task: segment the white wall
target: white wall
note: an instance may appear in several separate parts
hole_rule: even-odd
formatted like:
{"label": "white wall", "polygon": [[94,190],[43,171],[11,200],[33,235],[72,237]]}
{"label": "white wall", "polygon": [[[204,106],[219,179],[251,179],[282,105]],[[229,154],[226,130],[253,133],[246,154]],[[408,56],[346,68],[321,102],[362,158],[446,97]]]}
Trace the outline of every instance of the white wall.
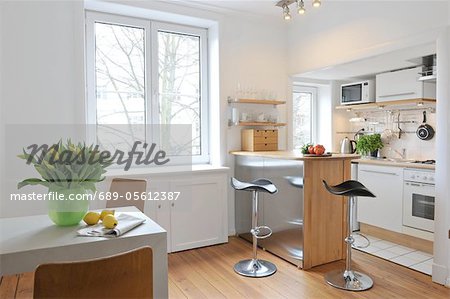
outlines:
{"label": "white wall", "polygon": [[435,227],[435,255],[433,269],[433,280],[441,283],[445,282],[450,288],[450,240],[448,236],[450,229],[450,188],[449,184],[450,178],[450,160],[449,156],[450,136],[450,42],[450,27],[447,27],[441,34],[437,42],[437,66],[438,70],[437,91],[437,134],[436,138],[437,148],[436,183],[436,221],[441,224]]}
{"label": "white wall", "polygon": [[84,80],[83,57],[84,49],[83,40],[84,32],[82,20],[83,15],[81,2],[73,1],[61,2],[7,1],[3,2],[1,34],[2,44],[2,70],[4,74],[2,81],[2,105],[6,112],[4,122],[10,124],[55,124],[82,123],[84,100]]}
{"label": "white wall", "polygon": [[[83,123],[84,91],[84,50],[83,3],[74,1],[68,2],[45,2],[1,1],[0,31],[1,49],[0,61],[2,74],[0,91],[1,109],[3,113],[1,118],[2,128],[9,134],[20,133],[15,125],[24,125],[48,124],[53,125]],[[16,139],[8,139],[7,145],[2,135],[3,150],[8,154],[6,162],[2,155],[0,180],[2,184],[0,217],[13,216],[24,214],[43,213],[44,206],[37,202],[29,202],[16,204],[8,200],[11,189],[7,191],[6,186],[15,186],[17,182],[15,173],[18,168],[24,166],[22,161],[15,157],[25,145]],[[35,176],[32,168],[28,167],[26,176]],[[17,149],[11,157],[10,149]],[[11,125],[5,128],[5,124]]]}

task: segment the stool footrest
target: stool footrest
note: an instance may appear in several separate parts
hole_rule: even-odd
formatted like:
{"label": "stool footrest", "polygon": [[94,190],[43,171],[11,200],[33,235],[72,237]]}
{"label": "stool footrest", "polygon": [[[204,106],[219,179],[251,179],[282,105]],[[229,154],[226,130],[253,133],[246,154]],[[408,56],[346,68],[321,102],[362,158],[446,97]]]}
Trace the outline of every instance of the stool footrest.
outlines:
{"label": "stool footrest", "polygon": [[[269,237],[272,235],[272,231],[270,227],[266,226],[259,226],[254,228],[250,231],[252,235],[258,239],[264,239]],[[264,234],[261,234],[261,231],[265,231],[264,230],[268,232]]]}

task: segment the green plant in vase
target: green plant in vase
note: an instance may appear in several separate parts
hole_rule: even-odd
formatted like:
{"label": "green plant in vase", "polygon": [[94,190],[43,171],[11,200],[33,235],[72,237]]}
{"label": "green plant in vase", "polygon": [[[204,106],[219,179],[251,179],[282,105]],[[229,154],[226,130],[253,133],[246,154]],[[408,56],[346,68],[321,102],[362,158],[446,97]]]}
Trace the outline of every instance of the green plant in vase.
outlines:
{"label": "green plant in vase", "polygon": [[38,148],[37,145],[31,146],[29,154],[23,149],[23,154],[17,157],[27,160],[27,164],[33,165],[37,172],[40,174],[41,178],[30,178],[18,183],[18,189],[28,185],[41,185],[48,188],[48,210],[49,218],[57,225],[64,226],[75,225],[79,223],[89,208],[89,198],[86,196],[89,191],[95,192],[96,188],[95,184],[105,179],[102,175],[106,172],[105,168],[112,164],[110,159],[105,159],[98,150],[98,146],[87,146],[81,143],[75,144],[69,140],[64,144],[60,141],[50,147],[44,145]]}
{"label": "green plant in vase", "polygon": [[381,140],[381,135],[379,134],[373,134],[371,135],[364,135],[359,138],[356,145],[356,151],[360,154],[367,156],[371,155],[376,157],[377,155],[377,151],[382,148],[383,148],[383,144]]}

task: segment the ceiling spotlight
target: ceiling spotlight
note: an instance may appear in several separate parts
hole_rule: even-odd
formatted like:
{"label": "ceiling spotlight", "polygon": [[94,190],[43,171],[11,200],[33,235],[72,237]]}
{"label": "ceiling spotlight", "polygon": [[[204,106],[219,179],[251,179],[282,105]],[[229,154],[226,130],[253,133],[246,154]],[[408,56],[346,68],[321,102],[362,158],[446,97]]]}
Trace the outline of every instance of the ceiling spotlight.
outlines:
{"label": "ceiling spotlight", "polygon": [[321,6],[321,1],[319,0],[314,0],[312,4],[314,8],[315,6],[316,8]]}
{"label": "ceiling spotlight", "polygon": [[297,10],[298,14],[302,14],[301,15],[305,14],[306,11],[304,7],[304,1],[302,0],[297,0]]}
{"label": "ceiling spotlight", "polygon": [[[282,8],[283,14],[283,19],[286,20],[290,20],[292,19],[292,15],[291,15],[289,6],[292,4],[296,3],[297,13],[303,16],[306,12],[305,5],[305,0],[280,0],[274,5],[281,8]],[[321,0],[309,0],[306,2],[311,1],[313,7],[317,7],[321,6]]]}
{"label": "ceiling spotlight", "polygon": [[289,7],[285,4],[282,6],[283,10],[283,16],[284,20],[290,20],[291,18],[290,10]]}

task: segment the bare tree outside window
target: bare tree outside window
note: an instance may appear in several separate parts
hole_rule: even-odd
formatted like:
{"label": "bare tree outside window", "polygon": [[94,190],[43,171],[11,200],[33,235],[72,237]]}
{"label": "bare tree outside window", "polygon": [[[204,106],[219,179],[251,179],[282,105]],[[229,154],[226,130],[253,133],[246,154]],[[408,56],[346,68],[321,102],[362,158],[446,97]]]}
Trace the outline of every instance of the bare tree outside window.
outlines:
{"label": "bare tree outside window", "polygon": [[[117,147],[128,147],[136,141],[149,142],[146,138],[160,137],[150,142],[158,142],[162,148],[170,149],[169,155],[176,155],[189,156],[202,154],[201,134],[201,84],[200,37],[192,35],[162,31],[158,31],[157,42],[157,50],[158,66],[152,66],[158,68],[158,102],[152,102],[151,98],[146,98],[149,88],[146,84],[147,80],[146,60],[149,56],[146,47],[146,36],[145,29],[128,26],[95,22],[95,58],[97,138],[98,142],[106,148],[109,143]],[[172,137],[171,125],[190,124],[192,128],[192,141]],[[146,132],[144,124],[161,124],[160,132]],[[146,119],[152,105],[158,105],[158,115],[153,119]]]}
{"label": "bare tree outside window", "polygon": [[95,59],[97,110],[97,137],[99,144],[107,148],[109,144],[114,144],[116,148],[128,148],[136,141],[145,141],[146,106],[145,91],[145,33],[144,29],[111,24],[95,23]]}
{"label": "bare tree outside window", "polygon": [[293,92],[293,121],[294,137],[293,144],[294,148],[301,148],[305,144],[312,143],[312,120],[313,94],[309,92]]}
{"label": "bare tree outside window", "polygon": [[[161,142],[171,142],[170,148],[178,148],[180,153],[185,153],[187,151],[193,155],[197,155],[201,154],[200,87],[200,37],[170,32],[158,31],[159,84],[159,120],[161,124],[192,124],[192,144],[172,144],[177,140],[170,140],[166,137],[172,135],[168,132],[161,132]],[[163,126],[167,131],[171,126]]]}

